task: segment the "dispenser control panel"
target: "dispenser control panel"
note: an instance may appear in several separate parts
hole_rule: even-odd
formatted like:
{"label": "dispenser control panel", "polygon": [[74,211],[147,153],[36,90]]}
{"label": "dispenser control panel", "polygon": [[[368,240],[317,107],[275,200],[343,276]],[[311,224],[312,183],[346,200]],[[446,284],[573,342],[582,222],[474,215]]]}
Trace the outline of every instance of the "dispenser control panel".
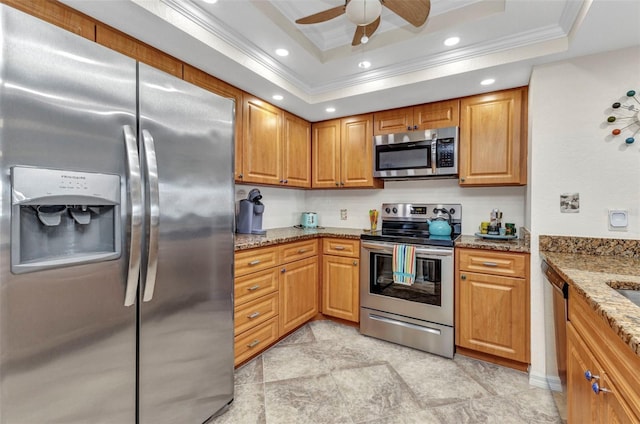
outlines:
{"label": "dispenser control panel", "polygon": [[60,170],[44,168],[34,168],[15,166],[12,170],[12,204],[39,204],[44,198],[73,196],[65,204],[71,203],[89,205],[100,204],[120,204],[120,179],[118,175]]}

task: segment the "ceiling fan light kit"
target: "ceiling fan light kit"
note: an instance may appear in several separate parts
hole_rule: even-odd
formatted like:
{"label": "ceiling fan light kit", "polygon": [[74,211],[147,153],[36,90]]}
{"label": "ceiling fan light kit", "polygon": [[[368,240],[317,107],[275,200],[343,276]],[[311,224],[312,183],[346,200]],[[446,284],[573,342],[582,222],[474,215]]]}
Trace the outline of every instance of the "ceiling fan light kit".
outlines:
{"label": "ceiling fan light kit", "polygon": [[296,20],[296,24],[312,24],[324,22],[345,14],[351,23],[357,24],[352,43],[352,46],[356,46],[369,40],[379,25],[383,5],[394,13],[401,17],[413,26],[418,27],[425,23],[430,11],[430,0],[346,0],[344,5],[331,8]]}
{"label": "ceiling fan light kit", "polygon": [[378,18],[382,11],[382,5],[379,0],[350,0],[346,6],[345,13],[349,21],[359,26],[364,26],[369,24]]}

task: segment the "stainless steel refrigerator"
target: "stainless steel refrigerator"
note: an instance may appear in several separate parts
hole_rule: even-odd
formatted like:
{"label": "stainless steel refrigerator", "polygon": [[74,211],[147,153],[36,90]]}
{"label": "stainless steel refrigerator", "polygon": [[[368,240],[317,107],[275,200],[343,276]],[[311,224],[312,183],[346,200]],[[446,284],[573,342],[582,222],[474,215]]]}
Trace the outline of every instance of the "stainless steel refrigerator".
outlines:
{"label": "stainless steel refrigerator", "polygon": [[0,4],[0,202],[0,424],[83,423],[202,423],[233,400],[233,139],[234,103],[11,8]]}

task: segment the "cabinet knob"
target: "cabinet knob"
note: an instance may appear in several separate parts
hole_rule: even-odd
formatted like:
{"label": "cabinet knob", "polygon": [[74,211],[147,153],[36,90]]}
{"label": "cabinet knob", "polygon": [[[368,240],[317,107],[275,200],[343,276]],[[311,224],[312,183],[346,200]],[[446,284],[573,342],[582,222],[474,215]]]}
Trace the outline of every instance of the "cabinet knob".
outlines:
{"label": "cabinet knob", "polygon": [[345,183],[341,181],[340,184],[342,186],[346,185],[345,184]]}
{"label": "cabinet knob", "polygon": [[287,184],[288,183],[288,179],[284,179],[284,183]]}
{"label": "cabinet knob", "polygon": [[357,266],[358,264],[358,262],[354,260],[353,263],[354,266]]}
{"label": "cabinet knob", "polygon": [[407,126],[407,130],[411,130],[411,126]]}
{"label": "cabinet knob", "polygon": [[336,181],[335,184],[337,186],[339,186],[339,182]]}
{"label": "cabinet knob", "polygon": [[461,280],[466,280],[466,275],[461,275],[460,279],[461,277]]}
{"label": "cabinet knob", "polygon": [[413,129],[416,130],[418,129],[418,126],[416,125],[414,125]]}
{"label": "cabinet knob", "polygon": [[465,178],[460,178],[460,182],[464,183],[465,182]]}
{"label": "cabinet knob", "polygon": [[281,271],[281,273],[285,273],[286,272],[286,268],[282,268]]}
{"label": "cabinet knob", "polygon": [[243,177],[243,174],[239,174],[238,177],[240,179],[244,178]]}
{"label": "cabinet knob", "polygon": [[584,373],[585,379],[590,382],[593,380],[599,380],[600,377],[596,375],[595,374],[594,376],[590,370],[586,370]]}
{"label": "cabinet knob", "polygon": [[594,393],[597,395],[601,393],[611,393],[611,390],[599,386],[598,382],[594,382],[591,386]]}

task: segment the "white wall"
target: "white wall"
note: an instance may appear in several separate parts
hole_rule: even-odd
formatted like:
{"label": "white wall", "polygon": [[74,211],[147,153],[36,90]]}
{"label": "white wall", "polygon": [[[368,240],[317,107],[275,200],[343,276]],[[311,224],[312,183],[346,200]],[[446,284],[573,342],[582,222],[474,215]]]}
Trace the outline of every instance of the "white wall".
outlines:
{"label": "white wall", "polygon": [[[613,127],[606,124],[606,118],[611,112],[610,104],[621,99],[630,88],[640,92],[640,46],[534,67],[530,83],[529,102],[530,147],[529,154],[530,185],[527,191],[527,210],[525,214],[531,233],[531,251],[532,361],[531,382],[545,376],[543,279],[541,273],[538,246],[539,235],[562,235],[613,238],[640,239],[640,133],[636,134],[636,143],[627,146],[621,137],[615,138],[610,135]],[[623,208],[629,210],[629,225],[627,232],[609,231],[607,224],[607,208]],[[580,212],[576,214],[560,213],[559,195],[566,192],[580,193]]]}
{"label": "white wall", "polygon": [[[503,222],[514,222],[518,228],[524,224],[525,207],[524,202],[526,187],[476,188],[461,188],[455,178],[443,180],[427,180],[386,182],[383,190],[353,190],[349,189],[331,190],[303,190],[270,188],[266,187],[260,188],[263,197],[262,201],[265,205],[264,229],[291,226],[299,223],[300,213],[304,211],[313,211],[319,214],[319,225],[327,227],[356,228],[369,228],[368,210],[373,209],[380,209],[383,202],[458,203],[462,204],[463,234],[472,234],[476,231],[481,221],[488,221],[490,212],[494,207],[503,211]],[[246,194],[238,195],[239,190],[247,192],[254,187],[236,185],[236,200],[246,198]],[[347,220],[341,220],[340,209],[347,209]]]}

